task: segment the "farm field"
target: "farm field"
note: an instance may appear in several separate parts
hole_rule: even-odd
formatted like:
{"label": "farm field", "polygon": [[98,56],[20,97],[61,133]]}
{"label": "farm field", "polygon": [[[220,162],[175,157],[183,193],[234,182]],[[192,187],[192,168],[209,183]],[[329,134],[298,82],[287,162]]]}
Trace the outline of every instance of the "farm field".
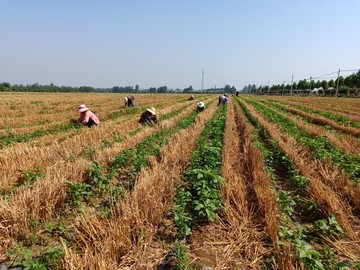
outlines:
{"label": "farm field", "polygon": [[[27,269],[268,269],[360,269],[360,99],[308,97],[253,96],[249,95],[231,96],[227,106],[218,105],[218,95],[198,94],[189,102],[184,94],[135,94],[135,107],[123,108],[123,94],[55,93],[0,93],[0,263],[6,263],[8,268],[20,267]],[[85,104],[98,115],[102,124],[91,129],[71,123],[79,115],[74,111],[79,104]],[[149,107],[155,107],[159,118],[159,124],[152,126],[138,124],[139,115]],[[195,113],[196,103],[202,99],[206,105],[205,112]]]}

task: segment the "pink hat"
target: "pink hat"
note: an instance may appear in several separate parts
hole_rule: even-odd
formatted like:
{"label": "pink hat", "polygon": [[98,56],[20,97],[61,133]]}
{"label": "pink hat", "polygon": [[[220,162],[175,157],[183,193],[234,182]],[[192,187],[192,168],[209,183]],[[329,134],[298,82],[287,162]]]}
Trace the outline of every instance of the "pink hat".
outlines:
{"label": "pink hat", "polygon": [[82,104],[75,110],[80,113],[83,112],[90,110],[85,106],[87,105],[84,104]]}

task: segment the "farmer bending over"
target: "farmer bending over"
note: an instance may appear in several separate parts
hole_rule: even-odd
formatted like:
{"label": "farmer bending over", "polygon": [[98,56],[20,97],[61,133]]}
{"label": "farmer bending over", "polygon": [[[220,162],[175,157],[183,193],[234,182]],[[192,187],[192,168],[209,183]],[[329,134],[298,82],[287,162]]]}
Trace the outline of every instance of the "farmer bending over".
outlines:
{"label": "farmer bending over", "polygon": [[124,100],[125,107],[127,106],[129,107],[134,106],[135,98],[134,96],[130,95],[129,97],[125,97]]}
{"label": "farmer bending over", "polygon": [[86,105],[83,104],[79,106],[76,111],[80,113],[80,117],[78,118],[78,122],[83,124],[89,127],[89,128],[93,126],[93,125],[97,125],[101,123],[100,122],[96,115],[87,108]]}
{"label": "farmer bending over", "polygon": [[218,107],[220,104],[225,105],[226,105],[228,101],[227,95],[225,92],[224,95],[220,96],[218,102]]}
{"label": "farmer bending over", "polygon": [[203,103],[201,100],[198,104],[197,102],[197,106],[196,111],[199,112],[204,111],[205,107],[204,101]]}
{"label": "farmer bending over", "polygon": [[149,108],[144,112],[141,114],[140,119],[138,122],[141,123],[146,123],[150,124],[157,123],[158,119],[157,121],[156,111],[155,108],[151,107],[152,108]]}

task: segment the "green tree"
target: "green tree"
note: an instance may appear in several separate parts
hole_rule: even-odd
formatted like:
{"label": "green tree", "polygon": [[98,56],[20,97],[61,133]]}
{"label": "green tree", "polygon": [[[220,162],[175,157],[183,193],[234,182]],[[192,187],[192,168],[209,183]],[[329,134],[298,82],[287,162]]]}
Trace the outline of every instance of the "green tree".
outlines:
{"label": "green tree", "polygon": [[92,87],[88,86],[82,86],[78,88],[78,91],[81,92],[93,92],[96,90]]}
{"label": "green tree", "polygon": [[250,86],[251,92],[252,92],[256,93],[256,89],[257,89],[255,84],[253,84]]}
{"label": "green tree", "polygon": [[157,88],[157,93],[166,93],[167,91],[167,86],[162,86]]}
{"label": "green tree", "polygon": [[184,88],[183,91],[183,93],[189,93],[193,92],[193,87],[191,85],[187,88]]}
{"label": "green tree", "polygon": [[343,76],[340,76],[339,78],[335,80],[335,86],[337,86],[339,80],[339,87],[343,86],[344,84],[344,80],[345,80]]}
{"label": "green tree", "polygon": [[321,82],[319,79],[317,82],[316,80],[315,86],[316,88],[320,88],[321,86]]}
{"label": "green tree", "polygon": [[231,86],[229,85],[225,85],[224,92],[227,93],[231,93]]}
{"label": "green tree", "polygon": [[298,83],[298,89],[304,89],[302,90],[307,89],[308,89],[308,85],[309,85],[306,80],[305,78],[304,80],[300,80]]}
{"label": "green tree", "polygon": [[353,81],[353,76],[351,75],[349,76],[347,76],[344,80],[344,85],[348,87],[352,87],[354,86]]}
{"label": "green tree", "polygon": [[324,79],[321,83],[321,87],[325,90],[329,89],[328,88],[328,82],[325,80]]}
{"label": "green tree", "polygon": [[313,80],[311,80],[310,85],[311,89],[314,89],[315,87],[315,81]]}
{"label": "green tree", "polygon": [[0,91],[11,91],[11,84],[6,82],[2,82],[4,83],[0,84]]}
{"label": "green tree", "polygon": [[353,83],[354,87],[359,88],[360,88],[360,70],[358,71],[354,74],[353,81]]}
{"label": "green tree", "polygon": [[125,86],[125,92],[134,92],[134,87],[132,86]]}

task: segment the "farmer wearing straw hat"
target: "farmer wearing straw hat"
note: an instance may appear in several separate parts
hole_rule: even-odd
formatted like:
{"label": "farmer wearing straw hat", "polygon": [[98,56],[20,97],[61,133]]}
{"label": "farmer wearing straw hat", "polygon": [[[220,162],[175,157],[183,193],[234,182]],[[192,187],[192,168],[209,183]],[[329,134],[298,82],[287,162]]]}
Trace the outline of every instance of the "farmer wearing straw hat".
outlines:
{"label": "farmer wearing straw hat", "polygon": [[147,123],[151,124],[153,123],[157,123],[156,109],[154,107],[150,107],[152,108],[149,108],[144,112],[141,114],[140,119],[138,122],[141,123]]}
{"label": "farmer wearing straw hat", "polygon": [[205,107],[205,106],[204,102],[201,101],[197,103],[196,111],[199,112],[204,111]]}
{"label": "farmer wearing straw hat", "polygon": [[124,98],[124,101],[125,107],[127,106],[129,107],[134,106],[135,98],[135,97],[131,95],[129,96]]}
{"label": "farmer wearing straw hat", "polygon": [[80,113],[80,117],[78,118],[78,122],[83,124],[89,127],[89,128],[93,126],[93,125],[97,125],[101,123],[100,122],[97,116],[87,108],[85,104],[82,104],[75,110]]}

